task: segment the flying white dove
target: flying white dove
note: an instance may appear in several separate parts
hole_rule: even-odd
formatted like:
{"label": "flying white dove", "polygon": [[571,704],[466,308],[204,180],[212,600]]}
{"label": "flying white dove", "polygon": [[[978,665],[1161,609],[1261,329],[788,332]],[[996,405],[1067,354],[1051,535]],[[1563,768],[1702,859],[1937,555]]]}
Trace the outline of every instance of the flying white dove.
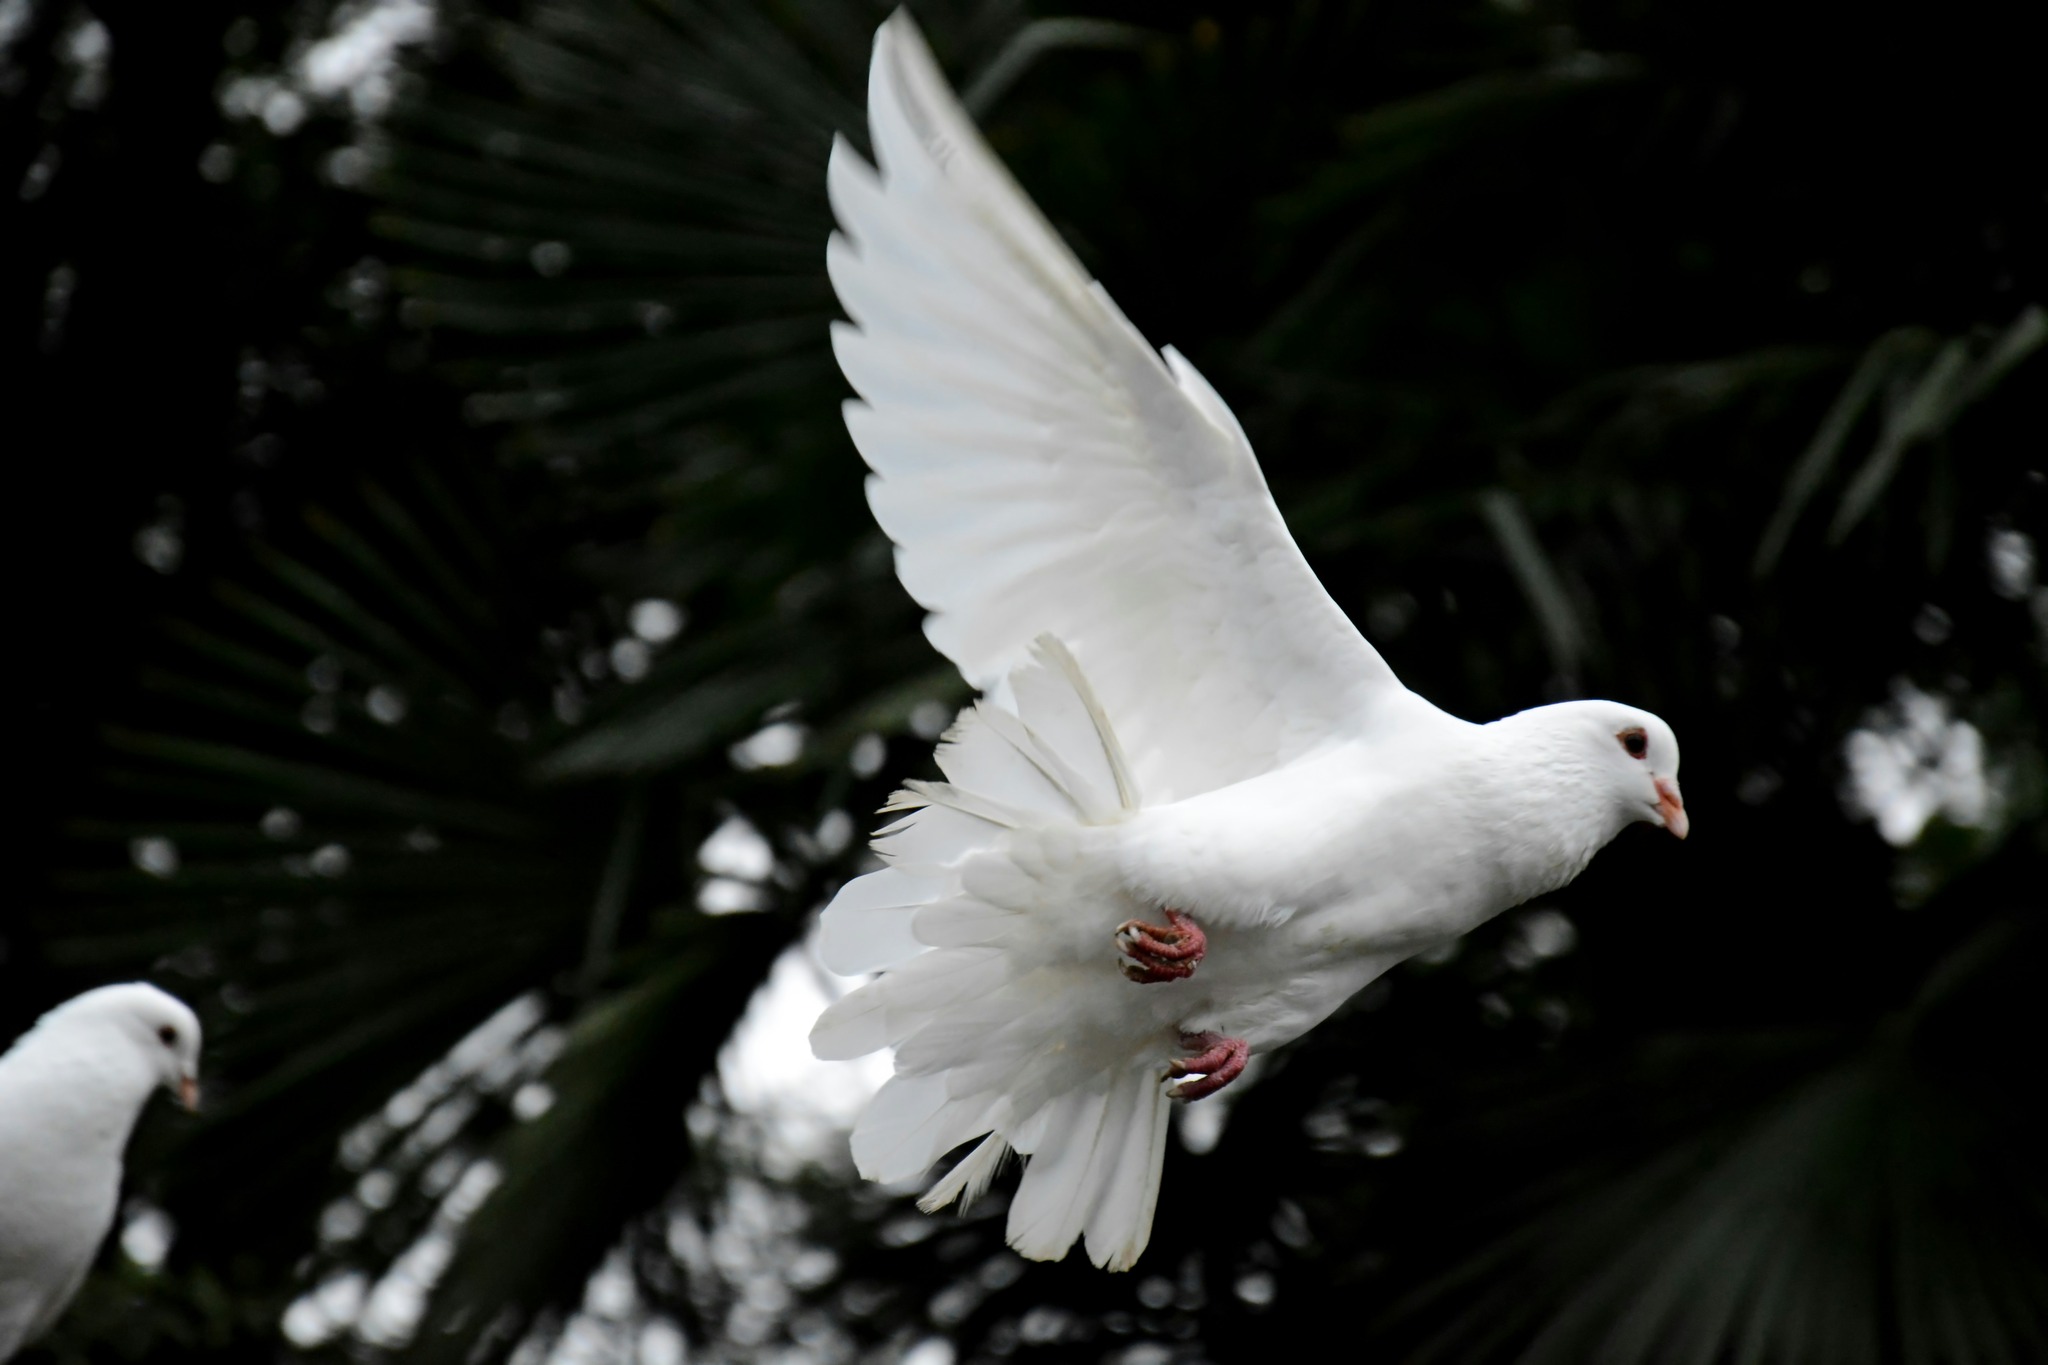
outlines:
{"label": "flying white dove", "polygon": [[188,1108],[197,1108],[200,1026],[189,1007],[153,986],[134,982],[89,990],[48,1012],[0,1058],[0,1362],[51,1327],[81,1285],[115,1216],[127,1139],[144,1105],[159,1086],[174,1091]]}
{"label": "flying white dove", "polygon": [[861,397],[845,407],[850,435],[873,472],[867,495],[933,642],[982,693],[937,749],[944,782],[907,781],[874,845],[887,867],[846,884],[824,913],[818,953],[838,973],[882,973],[823,1012],[810,1037],[819,1058],[846,1059],[893,1047],[895,1074],[868,1105],[851,1138],[857,1169],[875,1181],[911,1179],[959,1144],[982,1139],[921,1201],[928,1212],[983,1191],[1010,1149],[1028,1158],[1008,1215],[1008,1241],[1027,1258],[1059,1259],[1079,1236],[1096,1265],[1128,1269],[1147,1245],[1172,1101],[1210,1096],[1240,1075],[1249,1056],[1300,1036],[1395,963],[1572,880],[1624,826],[1646,820],[1685,836],[1675,736],[1656,715],[1605,700],[1547,705],[1482,726],[1456,719],[1407,690],[1321,587],[1286,530],[1239,423],[1184,356],[1148,346],[977,136],[909,19],[899,11],[876,34],[867,109],[877,169],[839,140],[830,159],[830,276],[851,322],[832,333],[840,366]]}

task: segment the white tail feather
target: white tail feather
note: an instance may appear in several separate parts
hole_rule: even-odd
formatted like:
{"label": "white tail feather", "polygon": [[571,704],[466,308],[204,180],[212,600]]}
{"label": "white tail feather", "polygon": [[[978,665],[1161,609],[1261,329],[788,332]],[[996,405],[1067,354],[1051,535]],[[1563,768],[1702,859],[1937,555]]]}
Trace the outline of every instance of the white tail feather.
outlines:
{"label": "white tail feather", "polygon": [[957,1200],[960,1211],[964,1213],[985,1193],[1011,1149],[1002,1135],[992,1133],[964,1158],[918,1202],[918,1208],[927,1213],[936,1213]]}
{"label": "white tail feather", "polygon": [[924,945],[913,936],[913,920],[920,909],[948,892],[949,880],[942,876],[922,877],[892,867],[847,882],[833,902],[833,915],[823,923],[818,946],[819,957],[828,968],[843,975],[863,974],[897,964],[922,951]]}
{"label": "white tail feather", "polygon": [[907,1179],[962,1142],[983,1138],[919,1203],[929,1212],[982,1194],[1012,1148],[1028,1157],[1010,1213],[1009,1240],[1024,1256],[1056,1260],[1080,1238],[1097,1265],[1127,1269],[1145,1247],[1155,1207],[1169,1110],[1163,1065],[1174,1035],[1130,1023],[1126,984],[1109,961],[1108,933],[1127,911],[1114,884],[1095,880],[1060,853],[1084,826],[1117,822],[1138,808],[1138,788],[1105,714],[1067,648],[1044,636],[1003,688],[1018,710],[981,701],[963,712],[937,752],[948,782],[908,782],[889,809],[910,812],[878,833],[875,847],[893,866],[849,883],[825,912],[820,953],[835,970],[885,969],[883,974],[826,1009],[811,1033],[816,1055],[835,1060],[893,1046],[897,1074],[871,1101],[852,1138],[856,1165],[869,1179]]}
{"label": "white tail feather", "polygon": [[899,793],[898,800],[909,804],[905,797],[913,798],[922,806],[942,806],[1006,828],[1016,828],[1032,821],[1031,817],[994,799],[946,782],[935,782],[913,779],[906,782],[905,793]]}

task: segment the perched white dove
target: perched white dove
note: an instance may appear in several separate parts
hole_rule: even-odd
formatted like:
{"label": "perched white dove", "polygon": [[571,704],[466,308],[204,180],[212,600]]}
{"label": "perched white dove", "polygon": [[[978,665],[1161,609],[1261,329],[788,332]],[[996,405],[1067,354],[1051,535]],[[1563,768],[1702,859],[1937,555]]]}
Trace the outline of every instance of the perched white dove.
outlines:
{"label": "perched white dove", "polygon": [[82,1284],[116,1213],[126,1143],[144,1105],[159,1086],[175,1092],[189,1109],[198,1105],[199,1022],[183,1003],[153,986],[134,982],[90,990],[49,1011],[0,1058],[0,1362],[51,1327]]}
{"label": "perched white dove", "polygon": [[1454,718],[1407,690],[1321,587],[1287,532],[1239,423],[1184,356],[1150,348],[1001,167],[952,96],[915,27],[900,11],[877,32],[868,88],[874,168],[840,140],[830,156],[830,276],[851,322],[833,330],[838,363],[860,396],[844,415],[872,472],[867,495],[933,642],[985,696],[962,714],[936,753],[947,782],[908,781],[874,847],[887,867],[846,884],[824,913],[819,954],[838,973],[882,973],[824,1011],[810,1037],[818,1057],[839,1060],[894,1047],[894,1073],[856,1124],[852,1155],[866,1178],[904,1181],[961,1143],[982,1139],[921,1201],[928,1211],[981,1193],[1010,1149],[1028,1158],[1008,1215],[1008,1241],[1027,1258],[1059,1259],[1080,1236],[1096,1265],[1128,1269],[1148,1243],[1171,1103],[1211,1095],[1241,1074],[1249,1055],[1297,1038],[1393,964],[1573,879],[1624,826],[1643,820],[1686,834],[1674,733],[1656,715],[1605,700],[1546,705],[1482,726]]}

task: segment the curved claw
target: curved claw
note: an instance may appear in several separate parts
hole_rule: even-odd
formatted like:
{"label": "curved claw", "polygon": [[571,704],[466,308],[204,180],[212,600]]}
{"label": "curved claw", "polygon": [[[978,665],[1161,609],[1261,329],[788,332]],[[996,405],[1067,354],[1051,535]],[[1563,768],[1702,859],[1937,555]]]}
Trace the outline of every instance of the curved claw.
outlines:
{"label": "curved claw", "polygon": [[1114,941],[1126,960],[1117,964],[1129,980],[1146,983],[1185,979],[1192,976],[1207,950],[1206,936],[1192,918],[1180,910],[1168,908],[1165,912],[1169,924],[1161,926],[1134,919],[1124,922],[1114,932]]}
{"label": "curved claw", "polygon": [[1169,1074],[1177,1077],[1198,1076],[1175,1087],[1169,1092],[1173,1098],[1190,1102],[1218,1092],[1240,1076],[1248,1063],[1251,1049],[1245,1040],[1211,1032],[1182,1034],[1181,1045],[1195,1051],[1196,1055],[1176,1060],[1169,1065]]}

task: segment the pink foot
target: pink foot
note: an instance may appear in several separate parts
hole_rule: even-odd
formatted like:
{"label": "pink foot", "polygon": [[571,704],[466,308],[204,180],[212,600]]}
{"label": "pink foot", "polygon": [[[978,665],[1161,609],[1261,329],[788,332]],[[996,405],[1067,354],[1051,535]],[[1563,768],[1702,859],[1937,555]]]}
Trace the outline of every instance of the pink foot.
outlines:
{"label": "pink foot", "polygon": [[1177,909],[1168,908],[1164,912],[1170,924],[1162,927],[1134,919],[1121,924],[1114,933],[1114,942],[1127,960],[1118,964],[1124,975],[1132,981],[1150,983],[1190,978],[1206,953],[1206,936],[1191,918]]}
{"label": "pink foot", "polygon": [[1250,1051],[1247,1041],[1211,1032],[1181,1034],[1182,1047],[1197,1051],[1196,1055],[1175,1060],[1170,1066],[1168,1074],[1178,1077],[1198,1075],[1199,1079],[1185,1081],[1168,1092],[1174,1098],[1186,1101],[1198,1100],[1223,1089],[1240,1076],[1248,1062]]}

